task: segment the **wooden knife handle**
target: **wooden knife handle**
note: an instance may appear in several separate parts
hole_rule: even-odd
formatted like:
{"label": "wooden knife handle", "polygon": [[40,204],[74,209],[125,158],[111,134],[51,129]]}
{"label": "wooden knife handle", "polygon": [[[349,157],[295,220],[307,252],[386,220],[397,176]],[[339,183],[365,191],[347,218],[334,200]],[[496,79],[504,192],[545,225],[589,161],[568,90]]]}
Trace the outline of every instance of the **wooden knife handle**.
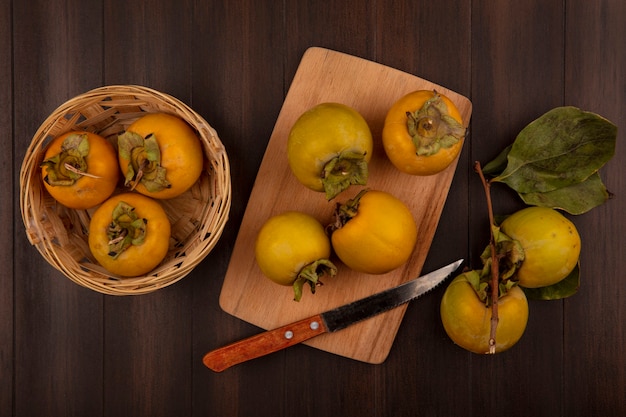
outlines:
{"label": "wooden knife handle", "polygon": [[322,319],[321,315],[316,315],[245,339],[212,351],[206,354],[203,358],[204,365],[216,372],[220,372],[234,365],[272,353],[300,343],[328,331]]}

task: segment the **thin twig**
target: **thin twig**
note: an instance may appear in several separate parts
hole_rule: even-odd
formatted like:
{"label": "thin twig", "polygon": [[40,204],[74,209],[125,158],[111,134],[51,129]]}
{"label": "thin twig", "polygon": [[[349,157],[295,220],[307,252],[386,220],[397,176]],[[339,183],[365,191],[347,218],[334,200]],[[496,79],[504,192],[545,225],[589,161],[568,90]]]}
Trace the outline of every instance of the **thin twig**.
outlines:
{"label": "thin twig", "polygon": [[490,239],[491,261],[490,272],[491,270],[491,306],[492,312],[490,333],[489,346],[489,354],[496,354],[496,331],[499,320],[498,311],[499,287],[499,262],[496,250],[496,245],[494,233],[495,222],[493,213],[493,209],[490,191],[490,183],[485,179],[480,162],[476,161],[474,167],[481,179],[486,196],[490,226]]}

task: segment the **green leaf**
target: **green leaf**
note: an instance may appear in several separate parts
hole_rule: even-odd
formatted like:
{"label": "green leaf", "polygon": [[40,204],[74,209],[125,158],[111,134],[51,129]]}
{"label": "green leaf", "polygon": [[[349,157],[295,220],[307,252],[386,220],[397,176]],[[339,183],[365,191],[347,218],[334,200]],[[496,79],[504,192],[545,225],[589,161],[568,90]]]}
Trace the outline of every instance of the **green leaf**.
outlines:
{"label": "green leaf", "polygon": [[493,160],[485,165],[482,169],[483,173],[487,175],[494,176],[494,177],[498,175],[503,172],[506,167],[508,161],[507,160],[508,155],[513,145],[509,145]]}
{"label": "green leaf", "polygon": [[584,181],[580,183],[558,189],[553,191],[542,193],[523,193],[519,194],[523,201],[528,205],[549,207],[565,211],[573,215],[577,215],[585,213],[607,201],[611,197],[597,172]]}
{"label": "green leaf", "polygon": [[580,285],[580,270],[579,265],[577,265],[570,274],[562,280],[555,284],[546,287],[536,288],[525,288],[520,286],[524,292],[527,298],[537,300],[556,300],[569,297],[577,293]]}
{"label": "green leaf", "polygon": [[529,193],[546,192],[565,187],[584,181],[614,156],[617,127],[606,119],[596,114],[569,106],[552,109],[525,127],[516,138],[507,156],[507,165],[503,172],[491,180],[505,183],[519,193]]}

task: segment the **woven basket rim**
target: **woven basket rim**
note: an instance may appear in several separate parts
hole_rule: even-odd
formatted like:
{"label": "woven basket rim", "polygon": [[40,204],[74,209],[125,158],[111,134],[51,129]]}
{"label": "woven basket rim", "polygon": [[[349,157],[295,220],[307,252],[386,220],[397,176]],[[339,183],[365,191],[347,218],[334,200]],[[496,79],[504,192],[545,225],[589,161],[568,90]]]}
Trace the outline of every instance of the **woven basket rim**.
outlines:
{"label": "woven basket rim", "polygon": [[[78,95],[59,105],[39,126],[26,150],[20,171],[20,209],[27,237],[48,263],[77,284],[104,294],[115,295],[136,295],[149,293],[177,282],[191,272],[212,250],[219,240],[228,220],[232,197],[230,165],[226,150],[216,131],[205,119],[189,106],[173,96],[148,87],[134,84],[101,86]],[[180,239],[175,241],[165,260],[151,272],[142,277],[124,278],[114,276],[95,263],[86,252],[85,229],[93,210],[69,210],[54,202],[41,185],[39,166],[47,143],[51,138],[71,130],[94,130],[106,137],[116,138],[118,132],[142,114],[159,111],[178,115],[196,130],[201,141],[205,159],[205,168],[199,180],[190,190],[179,197],[161,202],[171,216],[176,218]]]}

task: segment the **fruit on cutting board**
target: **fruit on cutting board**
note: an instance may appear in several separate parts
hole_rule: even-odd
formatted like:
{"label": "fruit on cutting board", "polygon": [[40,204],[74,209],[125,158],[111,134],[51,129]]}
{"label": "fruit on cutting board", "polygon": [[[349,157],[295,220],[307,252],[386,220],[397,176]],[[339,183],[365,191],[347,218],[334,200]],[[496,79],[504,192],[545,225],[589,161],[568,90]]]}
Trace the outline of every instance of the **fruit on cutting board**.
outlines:
{"label": "fruit on cutting board", "polygon": [[204,162],[204,156],[201,143],[195,131],[183,120],[177,116],[165,113],[148,113],[131,124],[124,133],[119,136],[118,143],[119,164],[125,179],[125,185],[131,189],[148,196],[159,199],[168,199],[173,198],[185,192],[197,181],[201,174]]}
{"label": "fruit on cutting board", "polygon": [[335,213],[335,222],[327,227],[331,234],[331,242],[335,253],[344,264],[353,270],[370,274],[382,274],[392,271],[407,262],[415,247],[418,233],[417,226],[411,212],[404,202],[387,192],[376,190],[363,189],[352,199],[343,204],[338,204]]}
{"label": "fruit on cutting board", "polygon": [[335,276],[337,272],[336,266],[330,261],[331,245],[322,225],[317,219],[308,214],[296,211],[288,211],[273,216],[264,223],[258,233],[255,243],[255,258],[258,265],[265,277],[278,284],[293,287],[294,300],[300,301],[304,284],[309,284],[312,293],[315,293],[316,286],[320,285],[320,279],[324,274]]}
{"label": "fruit on cutting board", "polygon": [[57,137],[47,146],[41,166],[41,174],[45,188],[56,201],[71,209],[88,209],[96,206],[111,196],[116,187],[119,177],[119,170],[116,153],[111,143],[101,136],[94,133],[82,131],[72,131]]}
{"label": "fruit on cutting board", "polygon": [[89,225],[89,247],[92,254],[100,264],[111,273],[123,277],[137,277],[148,273],[160,264],[168,253],[171,228],[170,222],[162,206],[158,201],[135,192],[129,192],[115,195],[107,200],[94,212]]}
{"label": "fruit on cutting board", "polygon": [[413,175],[432,175],[442,171],[450,165],[458,156],[462,148],[466,132],[461,115],[452,101],[442,94],[428,90],[417,90],[406,95],[395,102],[388,111],[384,123],[382,134],[383,145],[388,158],[396,168],[402,172]]}
{"label": "fruit on cutting board", "polygon": [[293,125],[288,136],[287,150],[288,162],[292,172],[301,183],[312,190],[325,193],[327,199],[331,200],[352,185],[366,185],[368,176],[368,166],[373,150],[373,140],[369,126],[361,114],[353,108],[340,103],[321,103],[304,112]]}

